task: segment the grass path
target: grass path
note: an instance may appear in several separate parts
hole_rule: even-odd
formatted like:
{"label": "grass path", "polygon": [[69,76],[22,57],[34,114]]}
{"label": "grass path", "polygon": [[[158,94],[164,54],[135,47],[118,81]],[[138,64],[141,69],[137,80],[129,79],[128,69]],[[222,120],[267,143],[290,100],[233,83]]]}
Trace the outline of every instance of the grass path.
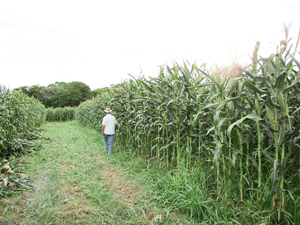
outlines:
{"label": "grass path", "polygon": [[165,171],[156,160],[146,160],[132,156],[137,152],[133,149],[126,151],[120,151],[116,141],[114,148],[113,155],[108,155],[104,153],[102,136],[95,130],[87,127],[83,127],[76,121],[69,122],[53,122],[42,125],[42,135],[46,138],[37,140],[43,147],[39,150],[21,158],[29,164],[23,172],[29,175],[36,187],[34,191],[27,191],[15,196],[0,199],[0,225],[18,224],[22,225],[33,224],[41,225],[48,224],[134,224],[217,224],[265,224],[266,219],[261,216],[258,206],[245,203],[238,202],[234,196],[225,196],[216,201],[216,194],[205,185],[207,177],[204,171],[198,168],[180,168],[176,170]]}
{"label": "grass path", "polygon": [[36,186],[35,191],[31,191],[25,192],[21,195],[2,199],[0,207],[1,211],[0,218],[0,224],[152,224],[156,219],[160,220],[161,216],[155,215],[156,211],[138,202],[140,197],[144,195],[144,188],[139,182],[135,181],[134,182],[127,178],[126,172],[116,166],[109,163],[109,157],[113,157],[104,154],[102,142],[102,136],[94,130],[80,126],[76,121],[60,123],[56,122],[44,124],[42,127],[44,135],[52,140],[39,140],[43,146],[42,150],[33,155],[24,158],[29,164],[26,172],[34,182]]}

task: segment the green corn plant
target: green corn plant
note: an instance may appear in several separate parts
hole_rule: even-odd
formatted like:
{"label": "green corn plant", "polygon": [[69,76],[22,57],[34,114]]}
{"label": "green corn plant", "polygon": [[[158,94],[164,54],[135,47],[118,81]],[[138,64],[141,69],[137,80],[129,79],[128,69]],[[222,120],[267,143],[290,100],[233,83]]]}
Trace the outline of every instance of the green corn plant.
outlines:
{"label": "green corn plant", "polygon": [[[205,63],[199,67],[186,61],[181,66],[176,63],[171,67],[167,66],[161,68],[158,77],[142,77],[136,78],[132,77],[120,85],[111,96],[101,96],[81,104],[76,113],[78,119],[82,124],[97,127],[101,124],[103,109],[109,105],[115,112],[119,124],[117,140],[124,149],[129,149],[136,155],[152,162],[160,168],[164,167],[171,170],[183,168],[188,170],[198,166],[207,169],[208,174],[204,184],[210,189],[217,190],[217,200],[221,198],[222,192],[227,195],[239,199],[243,202],[255,201],[262,205],[262,209],[271,214],[270,220],[274,220],[274,213],[287,216],[285,202],[291,202],[300,191],[297,187],[296,175],[292,174],[292,170],[299,170],[300,166],[299,148],[300,106],[300,84],[299,71],[300,65],[291,52],[291,48],[287,47],[288,41],[282,43],[281,48],[278,53],[266,58],[258,57],[259,43],[255,46],[252,65],[247,68],[243,68],[234,62],[231,67],[221,68],[216,65],[207,70]],[[275,219],[281,222],[282,216]],[[236,186],[239,191],[235,191]]]}
{"label": "green corn plant", "polygon": [[41,104],[38,100],[29,97],[23,93],[16,91],[12,92],[0,86],[0,197],[14,194],[27,189],[34,189],[27,175],[22,173],[22,165],[23,163],[16,159],[9,162],[4,158],[11,159],[15,156],[28,153],[27,152],[38,148],[37,144],[31,141],[31,140],[39,137],[37,129],[45,120],[46,114],[45,106]]}
{"label": "green corn plant", "polygon": [[27,139],[35,138],[35,129],[41,125],[45,121],[46,113],[45,107],[38,100],[31,98],[24,94],[20,92],[11,92],[4,88],[0,87],[0,151],[0,156],[8,156],[17,154],[21,154],[28,147],[32,147],[34,144]]}
{"label": "green corn plant", "polygon": [[72,107],[65,107],[63,108],[47,108],[47,112],[46,121],[52,122],[53,121],[64,121],[71,120],[75,119],[76,108]]}

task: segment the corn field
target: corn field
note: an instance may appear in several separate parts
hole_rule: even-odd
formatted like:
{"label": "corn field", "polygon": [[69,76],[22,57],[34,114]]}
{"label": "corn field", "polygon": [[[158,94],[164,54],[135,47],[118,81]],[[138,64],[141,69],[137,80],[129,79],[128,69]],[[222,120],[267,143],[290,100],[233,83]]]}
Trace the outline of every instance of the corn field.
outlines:
{"label": "corn field", "polygon": [[295,58],[296,50],[292,51],[292,46],[287,39],[280,43],[276,53],[266,58],[258,57],[259,41],[256,46],[252,58],[253,63],[245,68],[233,63],[231,67],[214,67],[207,69],[205,64],[198,66],[185,61],[182,66],[175,64],[171,67],[167,66],[161,68],[158,78],[133,78],[119,86],[112,95],[100,96],[79,106],[77,113],[77,119],[83,124],[99,129],[104,115],[103,109],[110,106],[118,121],[117,141],[125,150],[132,149],[136,156],[157,162],[161,168],[177,169],[182,167],[191,168],[198,167],[206,172],[206,185],[211,189],[216,191],[215,196],[216,200],[234,195],[241,201],[255,201],[259,203],[262,211],[269,213],[271,218],[277,221],[300,221],[300,181],[300,64]]}
{"label": "corn field", "polygon": [[47,108],[46,111],[46,121],[52,122],[53,121],[64,121],[71,120],[75,119],[75,115],[76,109],[75,107],[66,107],[62,108]]}
{"label": "corn field", "polygon": [[31,139],[35,139],[35,129],[41,125],[45,121],[46,113],[45,107],[37,99],[31,98],[24,94],[20,92],[10,92],[4,88],[0,86],[0,152],[0,157],[7,157],[11,155],[15,155],[21,153],[35,144],[29,141]]}
{"label": "corn field", "polygon": [[75,117],[82,125],[86,126],[90,126],[100,131],[102,128],[102,120],[105,115],[104,110],[108,104],[115,92],[113,91],[108,92],[110,93],[104,93],[100,94],[97,98],[93,98],[92,100],[88,100],[78,106]]}

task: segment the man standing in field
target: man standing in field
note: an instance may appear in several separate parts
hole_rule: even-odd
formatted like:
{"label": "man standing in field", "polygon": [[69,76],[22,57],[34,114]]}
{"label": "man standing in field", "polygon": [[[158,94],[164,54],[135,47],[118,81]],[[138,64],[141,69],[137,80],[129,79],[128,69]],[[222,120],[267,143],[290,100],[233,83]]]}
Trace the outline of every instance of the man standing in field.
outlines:
{"label": "man standing in field", "polygon": [[[102,125],[102,135],[104,138],[104,148],[106,153],[111,154],[112,154],[113,145],[115,132],[116,130],[117,122],[115,118],[115,117],[110,114],[112,110],[110,108],[106,108],[104,111],[106,112],[106,116],[103,118]],[[108,152],[108,147],[107,142],[109,139],[109,152]]]}

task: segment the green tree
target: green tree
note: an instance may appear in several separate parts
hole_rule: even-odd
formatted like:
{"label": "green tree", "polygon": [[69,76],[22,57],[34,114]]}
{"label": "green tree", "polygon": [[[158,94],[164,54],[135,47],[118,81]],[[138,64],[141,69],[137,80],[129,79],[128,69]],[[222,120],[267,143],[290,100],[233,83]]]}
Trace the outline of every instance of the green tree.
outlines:
{"label": "green tree", "polygon": [[66,85],[66,89],[71,92],[74,92],[75,94],[74,90],[78,90],[81,95],[80,96],[80,101],[86,101],[86,100],[91,98],[92,96],[91,90],[89,86],[81,82],[75,81],[73,82],[71,82]]}
{"label": "green tree", "polygon": [[37,99],[41,102],[47,107],[55,107],[53,108],[59,107],[72,106],[70,107],[78,106],[82,102],[86,101],[94,96],[89,86],[81,82],[75,81],[70,83],[60,82],[55,82],[54,84],[50,84],[46,87],[37,85],[34,85],[30,87],[26,86],[18,87],[20,88],[14,89],[21,91],[26,94],[30,97],[33,97]]}
{"label": "green tree", "polygon": [[105,88],[100,88],[96,89],[91,92],[92,96],[95,97],[104,93],[110,93],[110,88],[108,87],[103,87]]}
{"label": "green tree", "polygon": [[89,86],[81,82],[76,81],[74,82],[67,83],[63,85],[63,89],[60,89],[60,93],[59,91],[52,99],[52,106],[55,107],[59,107],[72,106],[70,107],[78,106],[80,103],[92,98],[92,94],[91,90]]}

